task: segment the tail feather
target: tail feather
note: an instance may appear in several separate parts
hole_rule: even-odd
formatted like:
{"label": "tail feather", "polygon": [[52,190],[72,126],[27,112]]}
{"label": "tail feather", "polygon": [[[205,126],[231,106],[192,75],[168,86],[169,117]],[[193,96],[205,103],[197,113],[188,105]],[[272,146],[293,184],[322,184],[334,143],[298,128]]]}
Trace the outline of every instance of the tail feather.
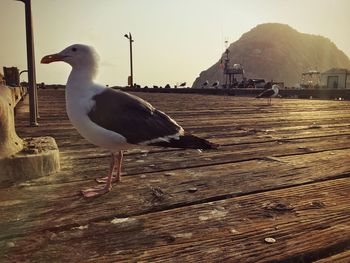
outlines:
{"label": "tail feather", "polygon": [[168,141],[156,142],[148,145],[153,146],[157,146],[174,148],[195,149],[200,149],[204,150],[211,149],[217,149],[219,145],[213,143],[208,141],[208,140],[203,139],[190,134],[186,134],[184,135],[179,137],[179,139],[172,139]]}

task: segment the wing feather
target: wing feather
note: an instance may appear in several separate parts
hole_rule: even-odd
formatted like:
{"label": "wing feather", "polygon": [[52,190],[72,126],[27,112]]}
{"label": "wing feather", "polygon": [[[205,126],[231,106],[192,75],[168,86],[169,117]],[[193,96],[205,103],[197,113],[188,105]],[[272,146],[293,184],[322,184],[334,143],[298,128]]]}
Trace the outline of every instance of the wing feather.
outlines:
{"label": "wing feather", "polygon": [[183,129],[172,119],[164,113],[156,109],[149,103],[136,96],[109,88],[93,97],[95,104],[88,114],[89,118],[94,122],[105,129],[113,131],[122,135],[127,139],[128,143],[137,144],[147,141],[153,140],[162,137],[172,136],[178,133],[183,133]]}

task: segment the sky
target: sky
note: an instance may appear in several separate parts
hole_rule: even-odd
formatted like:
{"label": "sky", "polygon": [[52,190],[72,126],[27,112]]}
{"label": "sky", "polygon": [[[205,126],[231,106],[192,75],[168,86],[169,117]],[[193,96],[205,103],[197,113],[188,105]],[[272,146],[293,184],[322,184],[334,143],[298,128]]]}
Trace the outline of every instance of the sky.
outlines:
{"label": "sky", "polygon": [[[134,39],[133,47],[134,81],[143,86],[163,86],[167,84],[174,85],[186,82],[189,87],[201,71],[205,70],[218,61],[225,49],[225,41],[231,43],[238,40],[243,34],[259,24],[272,22],[288,24],[300,32],[324,36],[332,40],[350,58],[350,0],[344,0],[165,0],[31,0],[33,20],[37,82],[44,82],[48,84],[65,84],[70,71],[70,66],[64,63],[40,64],[40,59],[45,55],[59,52],[69,45],[79,43],[94,46],[100,56],[99,74],[96,80],[100,84],[114,86],[127,86],[127,78],[130,73],[129,42],[123,35],[130,32]],[[24,3],[14,0],[0,0],[0,30],[1,34],[0,59],[0,66],[15,66],[22,70],[27,68],[26,59]],[[26,76],[22,76],[21,81],[26,80]]]}

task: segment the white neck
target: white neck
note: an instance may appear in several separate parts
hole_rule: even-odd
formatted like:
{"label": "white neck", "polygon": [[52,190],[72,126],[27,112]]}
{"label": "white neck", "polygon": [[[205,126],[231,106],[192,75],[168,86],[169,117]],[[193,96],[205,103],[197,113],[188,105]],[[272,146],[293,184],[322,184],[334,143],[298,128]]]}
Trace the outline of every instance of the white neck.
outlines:
{"label": "white neck", "polygon": [[78,85],[85,84],[91,84],[93,83],[94,75],[94,69],[88,68],[77,68],[73,67],[68,79],[67,84],[67,85],[74,84],[80,84]]}
{"label": "white neck", "polygon": [[67,95],[72,96],[78,96],[83,94],[87,91],[87,87],[91,86],[94,84],[93,77],[94,79],[94,74],[93,69],[87,68],[78,68],[73,67],[68,79],[66,87],[66,91]]}

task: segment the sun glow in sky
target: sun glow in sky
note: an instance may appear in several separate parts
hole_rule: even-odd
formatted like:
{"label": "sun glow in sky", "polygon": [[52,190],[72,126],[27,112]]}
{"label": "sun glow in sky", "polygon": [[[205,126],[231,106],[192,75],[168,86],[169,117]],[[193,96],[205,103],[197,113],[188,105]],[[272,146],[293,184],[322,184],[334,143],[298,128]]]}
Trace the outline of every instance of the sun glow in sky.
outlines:
{"label": "sun glow in sky", "polygon": [[[82,43],[94,46],[99,54],[101,61],[97,83],[126,86],[129,73],[129,43],[123,34],[131,32],[135,41],[133,46],[134,62],[134,82],[143,85],[173,85],[185,82],[190,86],[200,72],[218,61],[224,50],[224,41],[233,42],[239,39],[241,35],[259,24],[273,22],[288,24],[300,32],[324,36],[331,39],[346,55],[350,56],[350,0],[248,0],[242,1],[232,0],[82,0],[32,0],[32,8],[35,44],[37,82],[65,84],[70,70],[68,64],[58,63],[47,65],[40,64],[40,59],[45,55],[58,52],[71,44]],[[0,0],[0,25],[1,31],[0,66],[16,66],[22,70],[27,68],[26,61],[24,6],[22,2],[11,0]]]}

